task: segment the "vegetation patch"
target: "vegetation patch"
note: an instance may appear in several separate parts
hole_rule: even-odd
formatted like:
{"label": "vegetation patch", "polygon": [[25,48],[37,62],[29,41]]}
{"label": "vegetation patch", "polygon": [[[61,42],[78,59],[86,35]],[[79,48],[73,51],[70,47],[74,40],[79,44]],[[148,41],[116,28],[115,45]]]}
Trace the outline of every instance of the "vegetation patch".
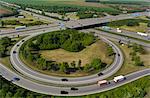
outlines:
{"label": "vegetation patch", "polygon": [[15,9],[8,7],[4,6],[0,4],[0,18],[5,17],[12,16],[18,14],[18,13]]}
{"label": "vegetation patch", "polygon": [[[82,61],[83,60],[86,58],[85,54],[83,55],[82,52],[84,53],[86,47],[88,48],[89,46],[97,41],[97,38],[93,36],[95,35],[82,33],[75,30],[65,30],[61,31],[57,31],[41,35],[40,35],[29,40],[24,44],[23,45],[20,50],[23,57],[25,59],[29,62],[32,62],[31,66],[33,64],[34,64],[36,68],[40,69],[40,70],[52,72],[61,73],[60,75],[75,73],[75,72],[82,73],[91,73],[96,72],[105,68],[108,63],[103,62],[99,56],[92,57],[88,57],[88,53],[87,52],[87,57],[90,58],[90,61]],[[64,60],[60,59],[60,61],[58,61],[58,59],[60,56],[59,55],[61,55],[65,56]],[[49,50],[55,51],[52,55],[48,53]],[[69,57],[65,57],[71,55],[74,54],[74,56]],[[52,57],[50,56],[55,55],[55,56],[53,60]],[[80,55],[84,57],[76,57],[77,55],[80,56]],[[59,52],[56,50],[64,50],[60,52]],[[83,64],[81,67],[82,62],[86,65],[84,66]],[[57,54],[59,54],[57,57],[56,58],[56,53]],[[65,62],[65,59],[68,59],[69,59],[69,61],[67,60]],[[60,54],[59,53],[66,53],[64,54]],[[70,52],[72,54],[67,54]],[[93,56],[93,54],[90,55]],[[81,51],[81,55],[80,53]],[[74,58],[75,56],[75,60]]]}

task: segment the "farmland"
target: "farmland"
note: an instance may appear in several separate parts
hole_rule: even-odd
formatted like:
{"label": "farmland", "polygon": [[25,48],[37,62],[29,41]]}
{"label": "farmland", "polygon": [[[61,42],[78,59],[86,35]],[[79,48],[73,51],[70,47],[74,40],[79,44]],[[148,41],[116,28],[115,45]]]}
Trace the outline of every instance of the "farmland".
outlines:
{"label": "farmland", "polygon": [[11,9],[0,5],[0,17],[9,16],[16,14],[18,13],[16,12]]}

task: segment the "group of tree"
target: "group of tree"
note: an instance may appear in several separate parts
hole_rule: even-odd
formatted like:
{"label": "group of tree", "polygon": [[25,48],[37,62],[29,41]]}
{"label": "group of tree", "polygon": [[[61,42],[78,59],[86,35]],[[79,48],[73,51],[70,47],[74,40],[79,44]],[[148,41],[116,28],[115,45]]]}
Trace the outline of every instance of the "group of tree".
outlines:
{"label": "group of tree", "polygon": [[17,86],[6,80],[1,76],[0,77],[0,98],[51,98],[51,96],[40,94],[33,92],[30,91]]}
{"label": "group of tree", "polygon": [[131,59],[134,63],[134,65],[140,66],[144,66],[144,64],[142,60],[141,62],[140,56],[137,54],[140,53],[140,54],[144,53],[145,50],[144,49],[141,45],[135,44],[133,44],[132,47],[133,51],[129,54],[133,57]]}
{"label": "group of tree", "polygon": [[130,26],[139,26],[140,23],[149,23],[150,21],[149,20],[139,19],[124,19],[126,20],[121,20],[109,22],[108,25],[109,26],[114,27],[125,26],[123,25]]}
{"label": "group of tree", "polygon": [[95,70],[100,70],[106,67],[107,64],[102,62],[99,58],[94,58],[90,64],[86,64],[84,67],[84,71],[87,72],[89,72]]}
{"label": "group of tree", "polygon": [[114,51],[112,47],[110,46],[108,46],[107,49],[107,54],[108,56],[112,56],[114,53]]}
{"label": "group of tree", "polygon": [[103,14],[101,13],[106,12],[110,14],[117,14],[121,13],[121,11],[114,8],[106,8],[94,7],[84,6],[72,5],[74,6],[70,5],[65,5],[67,4],[63,5],[62,4],[56,5],[57,4],[48,5],[36,4],[38,5],[30,4],[19,4],[23,7],[22,8],[26,9],[24,8],[31,8],[39,10],[46,12],[54,13],[58,13],[62,15],[63,15],[70,12],[84,12],[82,13],[89,12],[94,12]]}
{"label": "group of tree", "polygon": [[79,18],[79,19],[92,18],[94,17],[94,14],[92,13],[78,12],[77,15]]}
{"label": "group of tree", "polygon": [[7,53],[7,46],[8,48],[11,44],[11,38],[5,37],[4,37],[0,39],[0,57],[3,57],[7,55],[6,51]]}
{"label": "group of tree", "polygon": [[2,27],[6,25],[17,25],[24,26],[28,26],[41,25],[46,23],[39,21],[35,21],[31,22],[31,21],[28,23],[23,23],[18,20],[2,20],[1,23]]}
{"label": "group of tree", "polygon": [[75,30],[61,30],[63,31],[58,31],[41,35],[36,38],[36,43],[33,43],[33,41],[29,41],[30,47],[30,48],[38,50],[49,50],[61,48],[68,51],[73,52],[78,52],[85,48],[85,47],[90,45],[96,41],[96,37],[95,39],[94,35],[90,34],[81,33]]}

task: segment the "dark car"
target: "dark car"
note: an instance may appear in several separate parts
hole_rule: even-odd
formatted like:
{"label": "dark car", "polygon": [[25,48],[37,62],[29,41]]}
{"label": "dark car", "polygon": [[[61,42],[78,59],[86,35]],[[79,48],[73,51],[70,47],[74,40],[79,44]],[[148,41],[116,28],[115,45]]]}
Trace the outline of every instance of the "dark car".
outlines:
{"label": "dark car", "polygon": [[117,55],[120,56],[120,54]]}
{"label": "dark car", "polygon": [[68,81],[68,79],[60,79],[63,81]]}
{"label": "dark car", "polygon": [[19,46],[19,45],[20,44],[16,45]]}
{"label": "dark car", "polygon": [[76,88],[72,87],[71,90],[78,90],[78,88]]}
{"label": "dark car", "polygon": [[12,78],[11,82],[18,81],[21,79],[17,77],[13,77],[13,80]]}
{"label": "dark car", "polygon": [[13,51],[14,55],[16,52],[17,51]]}
{"label": "dark car", "polygon": [[97,76],[100,76],[104,74],[101,72],[97,74],[99,75]]}
{"label": "dark car", "polygon": [[13,80],[18,81],[21,79],[17,77],[14,77]]}
{"label": "dark car", "polygon": [[62,91],[59,93],[64,94],[68,94],[68,92],[66,91]]}
{"label": "dark car", "polygon": [[21,41],[24,42],[24,40]]}

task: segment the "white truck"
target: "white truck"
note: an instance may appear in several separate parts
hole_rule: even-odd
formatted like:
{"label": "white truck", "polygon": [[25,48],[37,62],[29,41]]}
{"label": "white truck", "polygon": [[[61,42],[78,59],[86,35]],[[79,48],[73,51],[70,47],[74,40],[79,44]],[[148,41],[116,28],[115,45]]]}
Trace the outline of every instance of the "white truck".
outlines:
{"label": "white truck", "polygon": [[117,27],[117,32],[121,33],[122,31],[118,28]]}
{"label": "white truck", "polygon": [[141,36],[146,36],[147,37],[149,35],[144,33],[138,32],[136,33]]}
{"label": "white truck", "polygon": [[97,84],[100,86],[106,84],[106,85],[110,83],[106,80],[100,80],[100,82],[99,80]]}
{"label": "white truck", "polygon": [[19,30],[26,29],[26,26],[19,26],[14,28],[16,29],[14,30]]}
{"label": "white truck", "polygon": [[117,83],[117,82],[122,81],[126,79],[127,78],[122,75],[121,75],[119,76],[114,77],[113,81]]}

